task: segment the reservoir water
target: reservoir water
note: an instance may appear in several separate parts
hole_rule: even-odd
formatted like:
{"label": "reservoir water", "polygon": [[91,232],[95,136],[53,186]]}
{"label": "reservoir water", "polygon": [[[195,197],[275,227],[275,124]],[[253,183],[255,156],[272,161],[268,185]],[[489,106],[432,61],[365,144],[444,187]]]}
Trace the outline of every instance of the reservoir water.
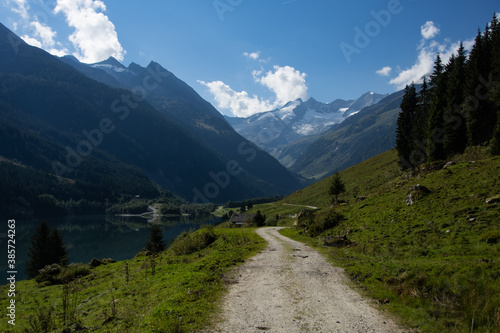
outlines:
{"label": "reservoir water", "polygon": [[[100,259],[111,258],[117,261],[130,259],[143,249],[149,238],[149,229],[151,225],[146,218],[134,216],[127,217],[117,216],[72,216],[43,219],[49,226],[51,230],[56,227],[61,235],[67,250],[70,263],[88,263],[94,258]],[[31,244],[30,239],[42,220],[16,220],[16,233],[15,237],[16,243],[16,258],[17,280],[25,279],[25,265]],[[160,217],[158,221],[163,230],[164,240],[169,243],[184,231],[195,230],[204,225],[218,223],[219,219],[214,217],[192,218],[183,216],[171,218]],[[5,260],[0,261],[0,270],[2,278],[0,285],[6,284],[7,260],[7,223],[2,227],[0,241],[0,249],[3,249]]]}

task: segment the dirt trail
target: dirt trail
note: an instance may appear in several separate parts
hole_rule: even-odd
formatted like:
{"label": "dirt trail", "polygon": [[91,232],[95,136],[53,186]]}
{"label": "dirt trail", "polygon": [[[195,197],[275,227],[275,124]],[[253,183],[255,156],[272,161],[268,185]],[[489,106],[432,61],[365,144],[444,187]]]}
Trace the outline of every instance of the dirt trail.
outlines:
{"label": "dirt trail", "polygon": [[318,252],[307,246],[283,236],[278,233],[279,228],[261,228],[256,232],[270,243],[265,250],[251,259],[238,270],[237,284],[232,285],[223,305],[223,317],[214,332],[240,333],[249,332],[360,332],[404,332],[409,330],[403,329],[369,305],[369,302],[347,286],[343,270],[332,266]]}

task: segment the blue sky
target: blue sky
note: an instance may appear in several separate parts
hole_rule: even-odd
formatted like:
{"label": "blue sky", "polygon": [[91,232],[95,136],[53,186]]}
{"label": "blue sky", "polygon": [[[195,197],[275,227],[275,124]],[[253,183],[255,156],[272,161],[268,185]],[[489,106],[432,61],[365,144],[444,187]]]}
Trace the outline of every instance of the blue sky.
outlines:
{"label": "blue sky", "polygon": [[500,12],[499,0],[386,0],[382,1],[282,0],[172,0],[154,1],[110,0],[0,0],[0,21],[30,43],[57,55],[72,54],[84,62],[96,62],[114,56],[127,66],[133,61],[145,67],[152,60],[158,62],[190,85],[224,114],[245,116],[277,107],[292,99],[313,97],[321,102],[330,102],[338,98],[353,99],[366,92],[388,93],[396,91],[412,81],[417,81],[431,69],[437,52],[441,52],[445,59],[455,50],[460,40],[470,46],[479,28],[483,30],[495,12]]}

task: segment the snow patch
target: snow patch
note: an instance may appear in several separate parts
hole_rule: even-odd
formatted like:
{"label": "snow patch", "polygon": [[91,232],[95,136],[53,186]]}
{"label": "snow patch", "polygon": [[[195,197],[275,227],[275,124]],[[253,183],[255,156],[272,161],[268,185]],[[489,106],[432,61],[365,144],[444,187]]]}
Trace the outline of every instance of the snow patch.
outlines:
{"label": "snow patch", "polygon": [[278,114],[281,120],[285,121],[288,118],[293,118],[295,115],[293,111],[296,107],[300,105],[302,103],[298,100],[297,100],[287,105],[289,106],[284,107],[278,111]]}
{"label": "snow patch", "polygon": [[127,71],[129,71],[128,69],[124,68],[122,68],[115,66],[107,64],[95,64],[91,66],[95,68],[104,68],[112,70],[119,73]]}

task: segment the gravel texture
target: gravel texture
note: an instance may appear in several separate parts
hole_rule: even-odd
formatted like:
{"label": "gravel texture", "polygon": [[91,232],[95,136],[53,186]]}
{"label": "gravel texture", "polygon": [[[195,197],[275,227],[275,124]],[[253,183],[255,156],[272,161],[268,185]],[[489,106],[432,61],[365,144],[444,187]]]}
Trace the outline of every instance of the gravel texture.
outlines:
{"label": "gravel texture", "polygon": [[371,306],[368,301],[346,285],[347,280],[341,268],[334,267],[322,256],[310,247],[278,234],[279,228],[259,228],[257,233],[269,243],[268,247],[239,268],[230,290],[223,303],[222,317],[213,332],[243,333],[248,332],[281,332],[285,333],[298,332],[405,332],[409,331],[397,325],[390,319]]}

